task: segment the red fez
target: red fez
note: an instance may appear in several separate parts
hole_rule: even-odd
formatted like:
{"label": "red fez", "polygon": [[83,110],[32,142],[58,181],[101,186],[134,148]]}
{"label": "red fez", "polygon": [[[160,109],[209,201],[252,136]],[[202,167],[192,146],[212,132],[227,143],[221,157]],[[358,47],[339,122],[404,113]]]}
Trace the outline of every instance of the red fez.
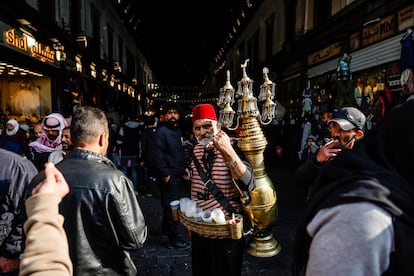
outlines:
{"label": "red fez", "polygon": [[209,119],[217,121],[217,119],[214,107],[210,104],[200,104],[195,106],[194,106],[192,110],[192,122],[193,122],[199,119]]}

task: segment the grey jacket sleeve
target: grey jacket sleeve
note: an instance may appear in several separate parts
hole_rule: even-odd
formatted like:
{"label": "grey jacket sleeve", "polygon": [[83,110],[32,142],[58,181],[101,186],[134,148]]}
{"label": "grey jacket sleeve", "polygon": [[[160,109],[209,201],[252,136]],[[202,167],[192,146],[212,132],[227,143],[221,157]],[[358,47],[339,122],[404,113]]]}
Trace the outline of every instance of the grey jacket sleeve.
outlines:
{"label": "grey jacket sleeve", "polygon": [[306,270],[306,275],[328,276],[335,274],[336,276],[347,275],[359,276],[370,275],[381,275],[388,267],[390,263],[389,257],[394,248],[394,232],[391,216],[382,209],[370,203],[358,203],[344,204],[333,207],[320,210],[307,226],[307,231],[312,239],[309,251],[309,258]]}

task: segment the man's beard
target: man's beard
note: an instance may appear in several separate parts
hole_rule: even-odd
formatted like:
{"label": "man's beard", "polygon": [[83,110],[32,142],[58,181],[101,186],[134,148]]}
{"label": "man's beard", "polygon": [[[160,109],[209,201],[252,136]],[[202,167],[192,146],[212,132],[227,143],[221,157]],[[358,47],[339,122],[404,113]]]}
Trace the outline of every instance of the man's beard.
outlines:
{"label": "man's beard", "polygon": [[166,123],[171,126],[176,126],[178,122],[177,121],[175,118],[170,118]]}
{"label": "man's beard", "polygon": [[211,141],[214,135],[210,133],[207,133],[201,136],[197,136],[196,138],[198,143],[204,146],[208,145]]}
{"label": "man's beard", "polygon": [[56,140],[58,136],[52,135],[53,134],[48,134],[47,136],[50,141],[55,141]]}

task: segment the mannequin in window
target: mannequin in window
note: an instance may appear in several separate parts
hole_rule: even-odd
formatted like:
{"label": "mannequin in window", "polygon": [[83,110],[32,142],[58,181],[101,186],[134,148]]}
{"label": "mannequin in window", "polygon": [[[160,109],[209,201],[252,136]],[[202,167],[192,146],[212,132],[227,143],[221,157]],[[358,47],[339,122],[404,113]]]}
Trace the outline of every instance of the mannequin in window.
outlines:
{"label": "mannequin in window", "polygon": [[307,113],[308,115],[311,113],[312,109],[312,100],[311,98],[312,92],[310,88],[310,82],[308,79],[307,86],[303,91],[302,96],[303,96],[302,105],[302,112],[301,117],[303,118]]}
{"label": "mannequin in window", "polygon": [[362,99],[364,95],[365,90],[364,85],[362,78],[357,78],[356,83],[356,85],[354,95],[355,101],[358,107],[361,107]]}
{"label": "mannequin in window", "polygon": [[28,118],[33,115],[39,115],[40,101],[40,91],[39,87],[35,86],[31,80],[25,79],[19,83],[19,87],[16,92],[15,97],[11,100],[13,111],[16,115],[22,115]]}
{"label": "mannequin in window", "polygon": [[350,63],[351,57],[346,53],[344,53],[342,57],[339,58],[337,70],[338,80],[346,80],[349,78],[350,72]]}

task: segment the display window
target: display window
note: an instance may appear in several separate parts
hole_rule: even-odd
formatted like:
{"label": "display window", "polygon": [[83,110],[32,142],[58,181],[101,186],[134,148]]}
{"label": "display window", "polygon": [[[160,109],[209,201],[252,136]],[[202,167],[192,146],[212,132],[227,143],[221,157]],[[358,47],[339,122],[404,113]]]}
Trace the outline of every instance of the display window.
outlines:
{"label": "display window", "polygon": [[300,116],[301,102],[300,93],[300,78],[298,77],[289,80],[283,83],[283,91],[285,92],[280,95],[280,101],[285,108],[286,108],[288,119],[291,124],[295,124]]}
{"label": "display window", "polygon": [[51,93],[51,81],[50,77],[23,67],[6,62],[0,61],[0,107],[4,113],[10,118],[18,119],[18,121],[37,122],[46,114],[50,113],[52,104]]}

